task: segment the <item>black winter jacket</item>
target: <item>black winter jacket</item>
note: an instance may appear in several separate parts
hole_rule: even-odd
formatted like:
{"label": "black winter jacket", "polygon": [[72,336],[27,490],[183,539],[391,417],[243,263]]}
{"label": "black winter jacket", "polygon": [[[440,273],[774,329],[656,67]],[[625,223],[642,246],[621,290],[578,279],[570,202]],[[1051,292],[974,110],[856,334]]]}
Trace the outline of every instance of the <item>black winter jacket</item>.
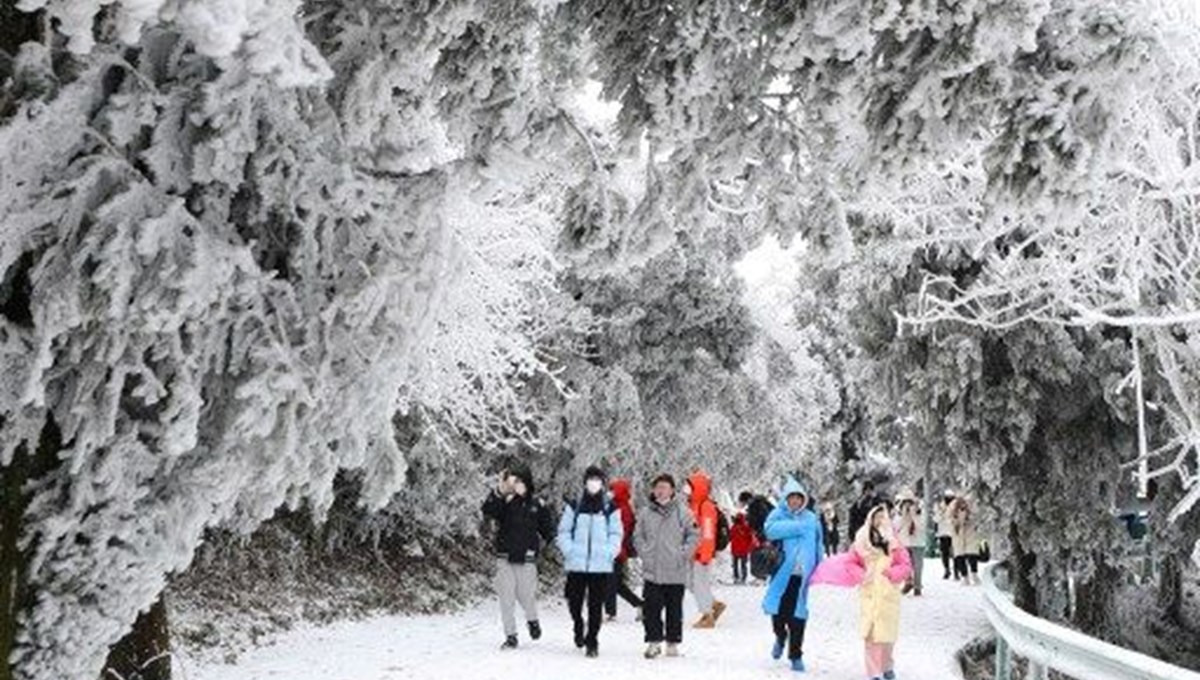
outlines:
{"label": "black winter jacket", "polygon": [[514,495],[504,498],[493,490],[484,502],[482,509],[484,516],[496,520],[498,525],[495,542],[497,554],[512,563],[519,564],[535,560],[543,544],[553,540],[556,530],[551,512],[540,499]]}

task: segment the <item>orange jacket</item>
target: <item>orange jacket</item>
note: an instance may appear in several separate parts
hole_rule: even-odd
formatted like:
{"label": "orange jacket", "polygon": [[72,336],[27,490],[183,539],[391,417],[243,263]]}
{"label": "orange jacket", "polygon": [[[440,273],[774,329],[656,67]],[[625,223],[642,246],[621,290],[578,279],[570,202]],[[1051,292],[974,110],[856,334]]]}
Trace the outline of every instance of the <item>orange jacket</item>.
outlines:
{"label": "orange jacket", "polygon": [[711,489],[711,480],[705,473],[697,471],[688,480],[692,491],[689,501],[689,506],[700,530],[700,540],[694,556],[694,560],[704,565],[710,564],[716,551],[716,541],[718,520],[716,504],[709,497]]}

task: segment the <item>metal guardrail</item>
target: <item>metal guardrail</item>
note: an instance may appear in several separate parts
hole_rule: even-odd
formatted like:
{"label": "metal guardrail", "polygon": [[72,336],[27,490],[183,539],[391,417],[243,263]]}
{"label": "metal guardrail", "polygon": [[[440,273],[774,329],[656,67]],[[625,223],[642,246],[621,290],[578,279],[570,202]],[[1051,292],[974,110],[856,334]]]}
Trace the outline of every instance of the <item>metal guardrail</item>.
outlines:
{"label": "metal guardrail", "polygon": [[1030,664],[1026,677],[1031,680],[1045,680],[1047,669],[1052,669],[1081,680],[1200,680],[1200,673],[1172,665],[1158,659],[1111,644],[1034,616],[1018,608],[1012,601],[1010,595],[998,588],[994,573],[1003,563],[988,564],[982,571],[985,612],[997,635],[995,680],[1011,680],[1012,654],[1027,658]]}

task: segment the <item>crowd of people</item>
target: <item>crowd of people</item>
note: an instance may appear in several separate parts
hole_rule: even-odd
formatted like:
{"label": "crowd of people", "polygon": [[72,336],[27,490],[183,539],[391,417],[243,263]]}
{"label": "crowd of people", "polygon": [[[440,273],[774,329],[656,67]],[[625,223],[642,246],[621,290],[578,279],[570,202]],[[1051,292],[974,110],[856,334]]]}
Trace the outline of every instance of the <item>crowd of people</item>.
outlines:
{"label": "crowd of people", "polygon": [[[652,480],[647,501],[636,509],[630,480],[609,478],[601,468],[593,466],[586,469],[579,492],[569,496],[556,524],[550,507],[535,495],[532,474],[525,468],[506,469],[483,503],[483,514],[496,522],[496,586],[505,638],[501,649],[518,648],[517,604],[523,610],[530,639],[538,640],[542,633],[537,610],[537,557],[552,542],[562,555],[568,608],[573,623],[574,643],[587,657],[598,657],[602,623],[616,619],[619,598],[631,605],[643,627],[646,659],[678,656],[683,637],[683,602],[690,591],[700,615],[693,629],[715,628],[727,606],[713,594],[714,564],[719,552],[729,549],[735,585],[749,584],[751,577],[766,583],[762,607],[770,622],[774,640],[769,653],[776,660],[785,658],[794,671],[805,672],[804,643],[810,586],[823,584],[858,588],[861,600],[859,633],[864,641],[864,660],[869,680],[892,680],[896,677],[892,650],[899,633],[900,602],[904,595],[921,596],[929,528],[920,499],[907,491],[885,499],[868,480],[848,513],[848,548],[842,553],[839,513],[833,504],[819,505],[798,480],[790,475],[772,499],[746,491],[728,515],[713,498],[712,478],[697,470],[679,485],[671,474],[661,473]],[[969,501],[947,491],[937,506],[934,519],[938,546],[946,577],[977,585],[982,544]],[[640,560],[642,584],[640,596],[630,584],[630,560]]]}

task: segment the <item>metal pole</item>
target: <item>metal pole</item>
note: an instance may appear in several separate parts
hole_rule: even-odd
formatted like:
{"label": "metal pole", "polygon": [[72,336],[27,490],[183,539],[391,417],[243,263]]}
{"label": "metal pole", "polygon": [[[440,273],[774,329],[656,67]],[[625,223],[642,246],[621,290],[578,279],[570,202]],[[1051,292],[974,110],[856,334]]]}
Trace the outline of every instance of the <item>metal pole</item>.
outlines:
{"label": "metal pole", "polygon": [[1140,353],[1140,344],[1137,331],[1135,329],[1132,334],[1132,344],[1137,411],[1138,433],[1138,450],[1139,462],[1137,474],[1138,491],[1137,495],[1139,499],[1147,499],[1149,494],[1149,471],[1148,448],[1146,430],[1145,402],[1142,363]]}
{"label": "metal pole", "polygon": [[1010,652],[1006,640],[997,633],[996,643],[994,680],[1011,680],[1011,661]]}

